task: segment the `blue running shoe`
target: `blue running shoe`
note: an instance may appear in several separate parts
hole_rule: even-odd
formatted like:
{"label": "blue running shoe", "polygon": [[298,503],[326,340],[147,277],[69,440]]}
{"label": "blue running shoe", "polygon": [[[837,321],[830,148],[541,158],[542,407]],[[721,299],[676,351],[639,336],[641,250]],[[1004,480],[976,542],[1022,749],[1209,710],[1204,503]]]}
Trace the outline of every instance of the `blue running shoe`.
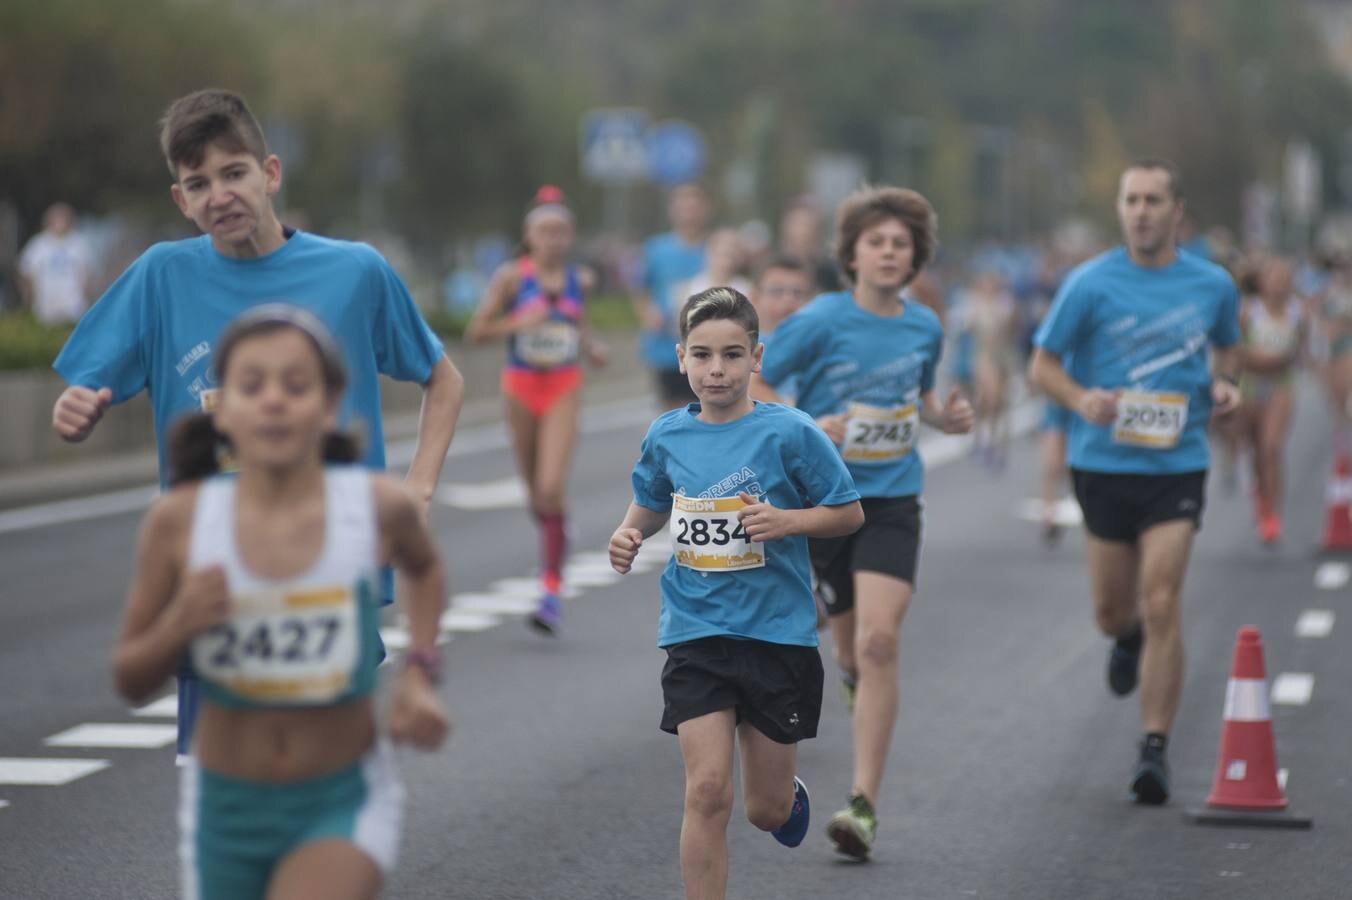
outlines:
{"label": "blue running shoe", "polygon": [[803,840],[808,830],[810,815],[810,807],[808,791],[802,780],[795,775],[794,780],[795,792],[793,806],[789,817],[785,823],[771,832],[772,836],[781,844],[789,848],[797,847]]}
{"label": "blue running shoe", "polygon": [[556,636],[560,630],[562,616],[558,595],[546,591],[542,596],[536,611],[529,617],[529,623],[535,630],[550,636]]}

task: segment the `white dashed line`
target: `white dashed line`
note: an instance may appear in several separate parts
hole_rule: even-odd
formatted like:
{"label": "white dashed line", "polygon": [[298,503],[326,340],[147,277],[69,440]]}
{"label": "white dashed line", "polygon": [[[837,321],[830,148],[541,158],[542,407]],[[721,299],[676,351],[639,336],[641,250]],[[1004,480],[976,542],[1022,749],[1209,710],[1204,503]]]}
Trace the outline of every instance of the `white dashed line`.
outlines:
{"label": "white dashed line", "polygon": [[527,497],[526,487],[519,477],[511,477],[474,484],[454,483],[444,484],[437,489],[435,496],[438,501],[448,506],[466,510],[482,510],[521,507],[525,505]]}
{"label": "white dashed line", "polygon": [[0,758],[0,784],[57,786],[66,784],[108,767],[110,763],[106,760],[45,758]]}
{"label": "white dashed line", "polygon": [[1336,616],[1332,610],[1310,609],[1302,612],[1296,623],[1295,630],[1296,636],[1304,638],[1321,638],[1329,636],[1333,628]]}
{"label": "white dashed line", "polygon": [[132,710],[133,715],[139,717],[163,717],[176,718],[178,709],[177,694],[170,694],[142,707]]}
{"label": "white dashed line", "polygon": [[1307,673],[1280,673],[1274,681],[1271,690],[1271,700],[1273,704],[1288,705],[1307,705],[1311,698],[1314,685],[1314,676]]}
{"label": "white dashed line", "polygon": [[1321,564],[1316,571],[1314,581],[1316,587],[1322,590],[1337,590],[1347,585],[1352,578],[1352,566],[1346,563],[1330,561]]}
{"label": "white dashed line", "polygon": [[449,603],[450,611],[461,611],[466,613],[508,615],[523,615],[534,611],[540,598],[539,588],[537,584],[530,594],[520,593],[474,592],[455,595]]}
{"label": "white dashed line", "polygon": [[106,724],[82,724],[45,739],[43,743],[49,746],[152,749],[162,747],[175,742],[177,735],[177,725],[151,724],[138,723],[134,724],[110,723]]}
{"label": "white dashed line", "polygon": [[[504,597],[530,598],[534,601],[538,601],[541,593],[541,584],[537,578],[529,577],[512,577],[498,580],[489,585],[488,593]],[[581,595],[581,591],[566,583],[559,594],[564,599],[572,599]],[[533,604],[530,609],[535,609]]]}

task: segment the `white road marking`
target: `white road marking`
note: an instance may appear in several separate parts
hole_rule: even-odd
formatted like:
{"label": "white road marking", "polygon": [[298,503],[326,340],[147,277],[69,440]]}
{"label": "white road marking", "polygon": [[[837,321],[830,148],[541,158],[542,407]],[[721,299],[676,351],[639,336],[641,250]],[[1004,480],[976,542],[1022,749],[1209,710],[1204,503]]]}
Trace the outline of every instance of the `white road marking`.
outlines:
{"label": "white road marking", "polygon": [[1322,638],[1330,635],[1335,621],[1335,615],[1333,611],[1320,609],[1309,609],[1302,612],[1296,623],[1295,630],[1296,636],[1304,638]]}
{"label": "white road marking", "polygon": [[8,808],[10,804],[7,800],[0,799],[0,809]]}
{"label": "white road marking", "polygon": [[1347,585],[1352,578],[1352,566],[1346,563],[1331,561],[1320,564],[1316,571],[1314,581],[1316,587],[1322,590],[1337,590]]}
{"label": "white road marking", "polygon": [[113,723],[79,725],[45,739],[43,743],[49,746],[154,749],[174,743],[177,737],[177,725],[137,723],[133,724]]}
{"label": "white road marking", "polygon": [[106,760],[89,759],[35,758],[0,758],[0,784],[60,786],[89,775],[108,767],[110,763]]}
{"label": "white road marking", "polygon": [[[387,650],[396,652],[405,650],[409,646],[411,638],[409,633],[405,628],[399,627],[380,628],[380,635],[383,643]],[[445,644],[450,640],[450,636],[439,632],[435,643],[439,646]],[[387,655],[382,663],[389,662],[391,657]]]}
{"label": "white road marking", "polygon": [[176,694],[171,694],[131,711],[133,715],[139,717],[165,717],[176,718],[178,709],[178,700]]}
{"label": "white road marking", "polygon": [[525,505],[527,498],[526,487],[519,477],[511,477],[474,484],[464,483],[447,483],[440,486],[435,495],[438,501],[448,506],[468,510],[481,510],[520,507]]}
{"label": "white road marking", "polygon": [[620,580],[623,576],[613,570],[608,563],[603,566],[570,567],[565,570],[565,581],[567,585],[583,588],[608,586]]}
{"label": "white road marking", "polygon": [[496,626],[502,622],[499,616],[459,609],[450,609],[443,614],[440,621],[440,626],[443,630],[458,632],[478,632],[487,630]]}
{"label": "white road marking", "polygon": [[1314,685],[1314,675],[1306,673],[1280,673],[1274,681],[1271,690],[1271,700],[1273,704],[1290,705],[1307,705],[1311,698]]}
{"label": "white road marking", "polygon": [[454,595],[449,603],[450,611],[459,611],[478,614],[521,615],[530,613],[535,610],[540,598],[539,588],[537,584],[530,594],[489,592],[479,593],[465,593]]}
{"label": "white road marking", "polygon": [[[538,578],[526,577],[512,577],[498,580],[489,585],[488,592],[503,597],[529,598],[538,602],[541,592],[541,586]],[[564,599],[572,599],[581,595],[581,591],[565,584],[559,594]]]}

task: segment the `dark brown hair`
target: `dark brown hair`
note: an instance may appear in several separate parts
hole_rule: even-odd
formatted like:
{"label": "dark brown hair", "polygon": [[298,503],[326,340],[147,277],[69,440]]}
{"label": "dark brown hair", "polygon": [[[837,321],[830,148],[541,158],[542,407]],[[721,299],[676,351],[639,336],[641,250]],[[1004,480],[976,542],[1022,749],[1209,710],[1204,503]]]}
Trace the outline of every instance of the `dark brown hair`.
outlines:
{"label": "dark brown hair", "polygon": [[913,247],[912,268],[906,279],[907,285],[934,256],[938,242],[936,214],[930,202],[916,191],[904,188],[886,186],[861,188],[841,202],[837,215],[836,255],[841,271],[852,285],[857,277],[853,269],[855,246],[860,236],[865,230],[889,219],[899,220],[909,231]]}
{"label": "dark brown hair", "polygon": [[[222,335],[214,354],[213,369],[217,383],[223,383],[231,354],[244,341],[290,328],[303,335],[319,357],[325,391],[331,398],[340,395],[346,386],[346,372],[341,353],[329,332],[316,317],[302,309],[285,304],[266,304],[251,309],[234,320]],[[227,437],[216,429],[210,413],[200,412],[183,415],[173,426],[167,439],[167,451],[170,486],[202,479],[220,472],[220,453],[229,449]],[[352,435],[342,432],[331,432],[325,436],[322,448],[323,460],[328,463],[353,463],[360,457],[359,441]]]}
{"label": "dark brown hair", "polygon": [[733,320],[749,334],[753,348],[758,339],[759,329],[758,314],[746,296],[732,287],[711,287],[688,298],[681,310],[679,321],[680,339],[683,346],[693,328],[706,321],[718,319]]}
{"label": "dark brown hair", "polygon": [[241,96],[228,90],[204,89],[182,97],[171,103],[161,119],[160,146],[171,174],[177,180],[180,166],[196,167],[201,164],[210,145],[215,144],[230,153],[248,153],[262,163],[268,154],[267,146],[261,127]]}
{"label": "dark brown hair", "polygon": [[1167,175],[1169,190],[1174,201],[1184,200],[1183,184],[1180,169],[1170,160],[1160,157],[1143,157],[1132,162],[1123,170],[1123,175],[1130,171],[1137,170],[1151,170],[1162,171]]}

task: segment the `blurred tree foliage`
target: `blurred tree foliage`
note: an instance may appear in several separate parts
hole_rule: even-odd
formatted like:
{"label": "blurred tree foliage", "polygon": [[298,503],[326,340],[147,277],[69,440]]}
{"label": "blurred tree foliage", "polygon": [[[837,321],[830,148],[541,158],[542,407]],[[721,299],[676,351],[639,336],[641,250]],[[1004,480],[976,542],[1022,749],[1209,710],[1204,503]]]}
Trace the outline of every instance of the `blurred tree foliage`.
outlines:
{"label": "blurred tree foliage", "polygon": [[[287,175],[285,203],[305,210],[316,227],[341,233],[396,229],[426,255],[441,254],[447,242],[492,229],[515,230],[524,204],[542,181],[562,184],[590,222],[599,214],[600,192],[578,181],[577,118],[594,105],[634,105],[695,122],[710,136],[713,188],[734,163],[755,176],[751,199],[730,212],[774,217],[784,198],[803,189],[804,165],[816,151],[859,153],[874,179],[907,179],[936,199],[947,239],[1032,229],[1069,210],[1108,215],[1118,170],[1126,159],[1146,153],[1173,156],[1185,170],[1193,204],[1204,221],[1237,221],[1240,188],[1257,176],[1276,180],[1286,140],[1307,137],[1335,164],[1352,110],[1352,90],[1325,60],[1323,45],[1298,4],[1253,0],[1134,0],[1130,3],[1024,0],[459,0],[451,10],[438,0],[6,0],[0,7],[0,199],[12,199],[31,228],[46,203],[59,197],[96,211],[131,208],[172,222],[154,123],[170,98],[213,83],[243,90],[281,144]],[[654,191],[642,191],[638,208],[651,226],[659,214]]]}

